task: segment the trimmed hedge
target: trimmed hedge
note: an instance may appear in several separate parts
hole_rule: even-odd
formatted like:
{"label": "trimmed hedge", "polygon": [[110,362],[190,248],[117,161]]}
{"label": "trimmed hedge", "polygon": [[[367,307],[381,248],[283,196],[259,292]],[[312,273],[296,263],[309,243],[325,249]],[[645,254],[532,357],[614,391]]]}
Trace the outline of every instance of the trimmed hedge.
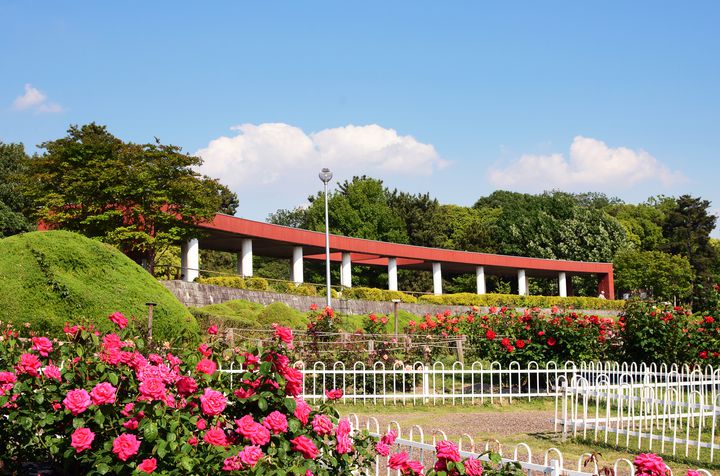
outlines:
{"label": "trimmed hedge", "polygon": [[466,306],[497,307],[548,308],[555,306],[563,308],[602,310],[622,310],[625,304],[624,300],[611,300],[592,297],[570,297],[548,296],[525,296],[510,294],[488,294],[480,295],[472,293],[459,293],[455,294],[433,295],[421,295],[417,302],[441,305],[457,305]]}
{"label": "trimmed hedge", "polygon": [[394,291],[365,287],[356,287],[352,288],[347,288],[343,290],[343,298],[376,301],[390,301],[394,299],[398,299],[405,303],[416,303],[417,299],[413,296],[399,291]]}
{"label": "trimmed hedge", "polygon": [[198,277],[195,281],[202,284],[206,284],[241,289],[246,289],[245,279],[241,277]]}

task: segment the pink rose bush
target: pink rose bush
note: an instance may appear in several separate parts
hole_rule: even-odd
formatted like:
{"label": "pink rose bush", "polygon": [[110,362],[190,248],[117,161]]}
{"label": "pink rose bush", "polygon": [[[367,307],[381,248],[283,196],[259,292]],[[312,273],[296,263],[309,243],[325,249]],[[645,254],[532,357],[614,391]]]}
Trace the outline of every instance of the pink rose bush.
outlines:
{"label": "pink rose bush", "polygon": [[[0,449],[0,471],[19,467],[21,462],[46,461],[68,474],[151,474],[174,475],[199,474],[271,474],[282,473],[322,475],[363,473],[373,462],[376,441],[365,432],[353,430],[348,419],[339,420],[330,400],[314,408],[300,397],[303,387],[302,374],[292,366],[285,352],[292,347],[292,331],[274,325],[274,345],[264,345],[262,349],[227,349],[212,328],[206,336],[207,342],[170,353],[160,347],[148,348],[128,319],[118,312],[108,316],[116,332],[102,335],[89,326],[66,325],[66,338],[57,342],[25,330],[5,329],[0,340]],[[232,367],[241,371],[232,376],[221,369]]]}

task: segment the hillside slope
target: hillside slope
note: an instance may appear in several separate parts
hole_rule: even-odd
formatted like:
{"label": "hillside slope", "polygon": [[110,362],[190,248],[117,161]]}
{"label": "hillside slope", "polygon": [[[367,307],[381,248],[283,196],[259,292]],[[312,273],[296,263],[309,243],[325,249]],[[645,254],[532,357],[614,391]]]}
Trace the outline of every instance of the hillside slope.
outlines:
{"label": "hillside slope", "polygon": [[147,302],[154,302],[158,304],[155,310],[153,329],[157,340],[175,340],[197,335],[197,323],[184,306],[163,286],[143,269],[114,247],[64,230],[21,234],[0,240],[0,320],[20,325],[29,321],[34,329],[60,335],[65,322],[93,321],[102,329],[112,329],[106,318],[113,311],[121,311],[127,316],[137,316],[139,327],[146,328]]}

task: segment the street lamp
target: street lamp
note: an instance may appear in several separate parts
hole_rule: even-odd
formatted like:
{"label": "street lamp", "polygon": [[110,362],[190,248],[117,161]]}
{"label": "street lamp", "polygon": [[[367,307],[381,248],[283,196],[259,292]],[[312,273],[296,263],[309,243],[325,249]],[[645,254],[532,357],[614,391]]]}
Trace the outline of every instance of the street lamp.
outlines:
{"label": "street lamp", "polygon": [[326,302],[328,307],[331,307],[331,289],[330,266],[329,239],[329,229],[328,206],[328,184],[333,176],[332,172],[327,168],[323,168],[319,174],[319,178],[323,182],[324,186],[325,212],[325,244],[326,252],[325,250],[326,258],[326,283],[327,297]]}

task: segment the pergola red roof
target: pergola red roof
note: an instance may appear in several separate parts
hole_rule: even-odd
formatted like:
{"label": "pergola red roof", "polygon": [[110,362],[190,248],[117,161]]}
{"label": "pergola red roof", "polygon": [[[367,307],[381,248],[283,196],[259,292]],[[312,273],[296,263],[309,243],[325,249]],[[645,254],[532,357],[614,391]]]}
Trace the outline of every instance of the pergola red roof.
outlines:
{"label": "pergola red roof", "polygon": [[[528,276],[541,277],[556,277],[560,271],[571,275],[596,274],[611,282],[605,294],[612,295],[612,263],[589,262],[543,259],[451,250],[392,243],[335,235],[330,235],[330,259],[339,262],[343,252],[350,253],[353,264],[380,266],[387,266],[389,257],[396,257],[398,267],[417,269],[431,269],[433,262],[440,262],[444,273],[474,273],[477,266],[484,266],[487,274],[514,275],[518,269],[525,269]],[[200,247],[210,249],[240,252],[242,238],[253,238],[253,253],[258,255],[291,258],[293,246],[302,246],[305,259],[325,260],[325,237],[324,233],[265,223],[222,214],[217,214],[212,222],[201,225],[207,236],[200,238]]]}

